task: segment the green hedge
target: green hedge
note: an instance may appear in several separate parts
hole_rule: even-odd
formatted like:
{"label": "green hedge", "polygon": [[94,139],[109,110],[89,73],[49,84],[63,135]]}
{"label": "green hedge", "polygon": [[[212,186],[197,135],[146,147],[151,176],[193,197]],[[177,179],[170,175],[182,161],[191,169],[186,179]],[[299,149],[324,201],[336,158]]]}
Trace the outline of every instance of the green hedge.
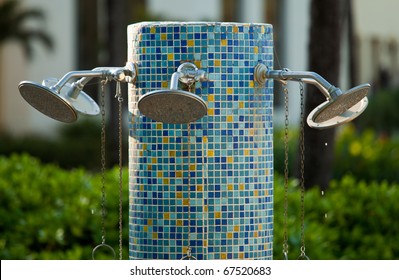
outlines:
{"label": "green hedge", "polygon": [[[82,169],[77,169],[70,171],[65,171],[54,165],[48,164],[42,164],[36,159],[27,155],[13,155],[8,158],[0,156],[0,259],[91,259],[92,248],[101,241],[101,221],[100,217],[101,185],[101,176],[87,173]],[[106,241],[117,249],[118,245],[118,180],[119,172],[116,168],[107,172],[106,177],[107,198]],[[127,217],[125,214],[124,229],[125,258],[127,258],[128,231]],[[124,205],[125,213],[128,213],[127,187],[125,187],[124,192]],[[124,172],[124,185],[127,186],[128,173]]]}
{"label": "green hedge", "polygon": [[[394,184],[358,181],[351,176],[345,176],[340,180],[332,181],[328,190],[323,194],[316,188],[307,191],[305,197],[305,220],[306,254],[312,259],[399,259],[399,224],[397,220],[399,213],[399,185]],[[295,259],[299,256],[300,240],[300,194],[297,182],[291,179],[289,189],[289,212],[288,225],[290,258]],[[283,180],[281,176],[276,175],[274,199],[275,216],[274,223],[275,234],[274,255],[276,259],[281,259],[282,255],[284,194]]]}
{"label": "green hedge", "polygon": [[[335,146],[333,170],[333,178],[338,179],[348,174],[356,178],[370,182],[376,180],[380,182],[387,181],[393,183],[399,183],[399,137],[394,135],[387,137],[378,133],[372,129],[366,129],[361,132],[357,131],[354,125],[349,123],[338,129]],[[284,146],[283,139],[284,135],[282,130],[275,130],[274,141],[275,170],[280,173],[284,173]],[[290,131],[289,148],[289,154],[290,174],[295,174],[294,170],[297,157],[298,135],[296,131]]]}
{"label": "green hedge", "polygon": [[[101,198],[101,177],[97,174],[90,174],[81,169],[65,171],[54,165],[43,164],[33,157],[25,155],[14,155],[8,158],[0,156],[0,259],[91,259],[92,250],[101,240],[100,202]],[[306,210],[306,253],[312,259],[399,259],[399,224],[396,219],[399,215],[399,185],[393,184],[358,181],[351,176],[345,176],[340,180],[332,181],[330,187],[323,197],[316,188],[307,191],[305,200]],[[106,173],[107,199],[107,207],[108,213],[106,221],[107,243],[118,249],[118,169],[112,169]],[[296,180],[290,180],[289,193],[289,254],[291,259],[295,259],[299,256],[300,238],[300,195]],[[279,174],[275,174],[274,211],[274,259],[282,259],[283,215],[283,200],[284,194],[283,179]],[[128,257],[128,217],[127,171],[124,170],[124,258]]]}

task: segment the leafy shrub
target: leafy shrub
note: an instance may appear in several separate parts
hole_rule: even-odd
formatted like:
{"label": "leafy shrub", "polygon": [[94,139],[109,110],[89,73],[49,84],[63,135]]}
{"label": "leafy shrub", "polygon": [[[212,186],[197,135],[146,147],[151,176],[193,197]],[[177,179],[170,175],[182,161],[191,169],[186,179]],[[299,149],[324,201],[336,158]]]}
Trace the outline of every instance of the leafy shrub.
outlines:
{"label": "leafy shrub", "polygon": [[[88,174],[82,169],[77,169],[70,171],[65,171],[54,165],[43,165],[36,159],[27,155],[13,155],[9,158],[0,157],[0,259],[91,259],[91,253],[96,244],[101,243],[101,213],[100,209],[101,195],[101,176]],[[106,177],[107,198],[106,241],[116,249],[118,245],[118,180],[119,172],[116,168],[107,172]],[[127,215],[124,219],[125,231],[124,229],[125,259],[127,256],[128,233],[127,220]],[[126,215],[128,209],[127,188],[124,188],[124,207]],[[124,172],[124,182],[126,186],[128,172]]]}
{"label": "leafy shrub", "polygon": [[378,132],[384,134],[391,135],[399,130],[399,115],[397,112],[397,104],[399,104],[399,89],[385,89],[377,92],[372,95],[369,99],[369,104],[366,110],[358,120],[359,125],[364,128],[372,128]]}
{"label": "leafy shrub", "polygon": [[[332,181],[329,188],[324,195],[316,188],[307,191],[305,197],[305,220],[306,254],[312,259],[399,259],[399,244],[396,239],[399,234],[399,225],[396,221],[399,214],[399,206],[397,202],[399,198],[399,185],[394,184],[358,181],[353,176],[345,176],[340,180]],[[300,254],[300,192],[296,180],[291,180],[289,187],[288,231],[289,241],[289,254],[291,259],[296,259]],[[275,212],[274,227],[274,259],[282,259],[284,196],[283,178],[277,174],[275,182],[274,205]]]}
{"label": "leafy shrub", "polygon": [[399,182],[399,139],[396,137],[386,137],[379,135],[373,130],[367,129],[360,133],[355,130],[354,126],[349,124],[344,127],[336,141],[334,172],[334,177],[339,178],[347,174],[351,174],[356,178],[366,180],[369,182],[376,180],[381,182],[387,180],[390,182]]}
{"label": "leafy shrub", "polygon": [[[100,217],[101,189],[101,176],[97,174],[90,174],[81,169],[66,171],[54,165],[42,164],[36,159],[27,155],[14,155],[8,158],[0,156],[0,259],[91,259],[92,249],[101,242],[101,221]],[[399,224],[395,221],[399,214],[399,185],[394,184],[359,181],[352,176],[345,176],[341,179],[333,181],[323,197],[316,187],[306,192],[305,205],[306,254],[312,259],[399,259],[399,244],[396,239],[399,234]],[[116,249],[118,245],[118,179],[119,171],[115,168],[106,173],[107,206],[106,229],[106,242]],[[300,194],[297,180],[289,180],[289,191],[288,231],[289,241],[289,255],[292,260],[299,256],[300,240]],[[274,259],[282,259],[283,221],[283,201],[284,195],[283,178],[276,172],[274,190]],[[128,202],[127,188],[124,188],[124,241],[124,258],[128,257]],[[124,186],[127,184],[128,171],[124,170]]]}
{"label": "leafy shrub", "polygon": [[[343,126],[337,132],[335,147],[335,156],[333,168],[333,178],[338,180],[347,174],[353,175],[356,178],[371,182],[374,180],[381,182],[385,181],[392,182],[399,182],[399,138],[394,136],[387,137],[382,135],[377,134],[375,130],[367,129],[361,132],[357,131],[354,125],[349,123]],[[284,155],[283,130],[275,130],[274,140],[275,171],[281,174],[284,172]],[[294,171],[297,155],[298,139],[296,131],[290,131],[289,148],[289,162],[290,174],[295,174]]]}

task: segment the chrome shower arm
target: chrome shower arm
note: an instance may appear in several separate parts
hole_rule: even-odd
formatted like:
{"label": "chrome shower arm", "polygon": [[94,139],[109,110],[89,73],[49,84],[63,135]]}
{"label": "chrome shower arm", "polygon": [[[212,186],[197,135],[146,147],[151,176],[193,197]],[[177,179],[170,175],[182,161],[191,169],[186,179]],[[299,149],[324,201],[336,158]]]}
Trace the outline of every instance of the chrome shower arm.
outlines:
{"label": "chrome shower arm", "polygon": [[78,78],[85,77],[83,78],[91,77],[89,78],[100,77],[104,77],[104,79],[107,75],[107,71],[105,70],[86,70],[82,71],[73,71],[69,72],[62,77],[55,85],[51,87],[51,89],[59,93],[60,89],[71,79],[74,78]]}
{"label": "chrome shower arm", "polygon": [[[119,82],[125,82],[130,83],[134,82],[136,77],[136,73],[135,64],[128,62],[125,67],[98,67],[88,71],[91,74],[78,76],[76,77],[83,77],[72,84],[71,88],[67,94],[72,98],[76,98],[87,83],[93,78],[101,78],[109,80],[115,80]],[[81,72],[80,70],[76,72]],[[68,80],[72,78],[71,76]]]}
{"label": "chrome shower arm", "polygon": [[272,79],[280,81],[292,80],[295,81],[302,81],[306,83],[312,84],[319,88],[325,97],[329,100],[333,99],[342,94],[341,90],[331,84],[320,75],[314,72],[304,71],[292,71],[288,69],[278,70],[268,70],[265,64],[259,63],[255,68],[254,77],[255,81],[261,84],[265,84],[266,79]]}
{"label": "chrome shower arm", "polygon": [[331,100],[331,98],[330,94],[326,88],[322,86],[319,82],[313,79],[307,78],[302,78],[301,81],[308,84],[311,84],[317,87],[323,94],[326,98],[327,100]]}

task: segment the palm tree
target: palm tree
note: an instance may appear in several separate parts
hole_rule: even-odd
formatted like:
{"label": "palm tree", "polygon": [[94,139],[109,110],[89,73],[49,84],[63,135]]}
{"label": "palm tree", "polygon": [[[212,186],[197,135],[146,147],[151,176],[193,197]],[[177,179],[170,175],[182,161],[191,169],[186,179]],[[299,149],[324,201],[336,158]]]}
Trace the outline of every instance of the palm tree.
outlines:
{"label": "palm tree", "polygon": [[[341,39],[342,31],[342,6],[343,1],[329,0],[320,1],[316,0],[311,0],[311,21],[309,51],[309,68],[323,76],[327,80],[333,84],[338,84]],[[305,182],[307,187],[318,186],[324,190],[328,185],[332,175],[332,168],[334,157],[335,129],[317,130],[305,126]],[[326,100],[318,91],[315,87],[308,87],[308,93],[306,97],[305,111],[304,118],[317,106]]]}
{"label": "palm tree", "polygon": [[16,40],[21,44],[28,58],[31,58],[33,54],[32,42],[35,40],[39,41],[44,44],[44,46],[52,50],[53,44],[50,36],[41,30],[30,28],[25,24],[27,20],[33,19],[44,20],[44,15],[39,9],[22,9],[18,0],[6,0],[0,4],[0,45],[1,45],[10,40]]}

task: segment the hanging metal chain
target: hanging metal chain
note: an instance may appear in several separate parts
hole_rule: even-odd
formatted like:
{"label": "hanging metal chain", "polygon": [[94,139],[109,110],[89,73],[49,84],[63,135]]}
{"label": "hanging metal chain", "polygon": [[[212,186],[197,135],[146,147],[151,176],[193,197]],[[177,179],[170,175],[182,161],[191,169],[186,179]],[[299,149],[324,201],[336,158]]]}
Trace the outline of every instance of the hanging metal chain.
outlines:
{"label": "hanging metal chain", "polygon": [[[191,242],[191,193],[191,165],[191,123],[188,123],[187,126],[188,139],[187,142],[188,148],[187,146],[188,156],[188,174],[187,178],[188,182],[188,193],[187,191],[188,198],[187,205],[188,209],[187,211],[188,219],[187,217],[188,225],[188,230],[187,251],[186,256],[183,257],[182,260],[196,260],[196,258],[190,253],[192,253]],[[191,92],[192,86],[193,85],[195,81],[194,80],[187,83],[189,92]]]}
{"label": "hanging metal chain", "polygon": [[284,169],[284,209],[283,232],[284,230],[283,237],[283,251],[284,259],[288,261],[288,237],[287,228],[288,212],[288,194],[289,172],[289,153],[288,138],[289,116],[288,90],[287,86],[283,83],[284,99],[285,116],[284,143],[284,156],[285,154],[284,164],[285,168]]}
{"label": "hanging metal chain", "polygon": [[101,109],[101,223],[102,241],[103,245],[105,243],[105,239],[106,235],[105,230],[105,220],[106,212],[105,205],[106,201],[105,184],[105,180],[106,158],[106,154],[105,150],[106,140],[106,134],[105,123],[106,119],[105,112],[105,91],[104,87],[107,82],[106,80],[102,81],[101,82],[101,105],[100,103]]}
{"label": "hanging metal chain", "polygon": [[119,145],[118,149],[119,157],[119,259],[122,260],[123,258],[123,245],[122,247],[123,239],[123,152],[122,154],[123,146],[123,113],[122,106],[123,100],[121,92],[121,85],[119,81],[116,84],[116,93],[115,97],[117,98],[119,103],[118,110],[118,122],[119,128],[118,133]]}
{"label": "hanging metal chain", "polygon": [[113,258],[115,260],[115,251],[110,245],[106,244],[105,217],[106,219],[106,195],[105,184],[106,186],[105,180],[106,158],[105,146],[106,142],[106,136],[105,123],[106,119],[105,112],[105,91],[104,87],[108,80],[102,80],[101,83],[101,105],[100,103],[101,111],[101,227],[102,243],[98,245],[93,249],[92,254],[92,259],[94,260],[97,251],[101,248],[105,248],[112,252]]}
{"label": "hanging metal chain", "polygon": [[300,112],[301,110],[300,117],[300,146],[299,144],[300,152],[300,174],[301,176],[300,181],[301,203],[300,207],[301,207],[300,211],[301,229],[301,253],[298,259],[303,260],[309,260],[305,252],[306,249],[305,244],[305,181],[304,176],[305,168],[304,164],[305,160],[305,146],[304,139],[305,141],[304,128],[304,90],[303,83],[301,80],[299,84],[300,86]]}

